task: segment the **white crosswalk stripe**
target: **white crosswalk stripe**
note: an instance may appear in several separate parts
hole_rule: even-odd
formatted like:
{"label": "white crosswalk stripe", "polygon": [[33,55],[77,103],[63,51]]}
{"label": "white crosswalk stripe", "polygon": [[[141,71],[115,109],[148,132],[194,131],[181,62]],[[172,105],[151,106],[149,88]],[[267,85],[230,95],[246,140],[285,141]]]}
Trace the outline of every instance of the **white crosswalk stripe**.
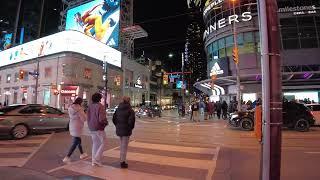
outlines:
{"label": "white crosswalk stripe", "polygon": [[9,166],[13,166],[22,167],[32,156],[40,147],[43,144],[49,139],[50,135],[51,134],[44,134],[46,135],[30,136],[24,139],[18,140],[1,140],[0,143],[0,167]]}
{"label": "white crosswalk stripe", "polygon": [[[184,168],[187,170],[203,170],[208,173],[205,178],[207,180],[211,179],[214,172],[220,147],[211,148],[191,147],[161,144],[156,144],[133,141],[129,143],[129,150],[127,157],[128,162],[137,162],[148,165],[152,164],[156,166],[174,168]],[[60,168],[99,178],[111,180],[115,179],[120,180],[130,179],[137,180],[143,179],[166,180],[182,180],[193,179],[193,177],[176,177],[166,173],[160,175],[149,172],[127,169],[125,170],[107,165],[98,168],[96,167],[92,167],[90,162],[84,161],[78,161]],[[120,153],[118,147],[104,152],[105,157],[118,159]],[[184,155],[177,157],[172,156],[174,155],[166,156],[171,153],[177,154],[181,153]],[[210,157],[205,159],[199,158],[202,154]],[[130,148],[135,150],[134,152],[130,151]],[[193,155],[188,157],[189,154]],[[142,149],[142,152],[138,151]]]}

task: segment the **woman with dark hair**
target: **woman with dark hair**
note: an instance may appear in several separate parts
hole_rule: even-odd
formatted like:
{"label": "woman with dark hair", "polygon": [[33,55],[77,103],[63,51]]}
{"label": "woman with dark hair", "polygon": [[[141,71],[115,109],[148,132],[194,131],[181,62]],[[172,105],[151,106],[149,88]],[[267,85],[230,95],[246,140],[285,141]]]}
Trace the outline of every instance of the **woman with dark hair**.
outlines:
{"label": "woman with dark hair", "polygon": [[128,164],[126,162],[127,146],[128,148],[129,139],[131,135],[135,125],[135,114],[130,104],[130,98],[125,96],[122,103],[120,103],[116,111],[113,116],[113,122],[116,127],[116,133],[120,138],[120,162],[121,168],[128,168]]}
{"label": "woman with dark hair", "polygon": [[87,111],[88,126],[91,133],[92,141],[93,145],[92,146],[92,166],[102,166],[101,161],[102,155],[106,145],[105,140],[106,142],[106,134],[104,130],[108,123],[106,116],[106,112],[104,107],[100,102],[102,98],[102,96],[100,93],[96,93],[92,95],[92,104],[89,105]]}
{"label": "woman with dark hair", "polygon": [[82,107],[81,106],[82,102],[83,102],[82,98],[78,97],[79,98],[76,98],[74,102],[68,109],[69,116],[70,118],[69,127],[70,135],[72,136],[73,142],[66,157],[63,160],[64,163],[68,163],[71,161],[70,158],[76,148],[77,147],[78,147],[81,154],[80,157],[80,159],[84,159],[88,156],[85,152],[84,154],[81,143],[81,138],[82,130],[84,126],[84,121],[86,120],[86,116]]}

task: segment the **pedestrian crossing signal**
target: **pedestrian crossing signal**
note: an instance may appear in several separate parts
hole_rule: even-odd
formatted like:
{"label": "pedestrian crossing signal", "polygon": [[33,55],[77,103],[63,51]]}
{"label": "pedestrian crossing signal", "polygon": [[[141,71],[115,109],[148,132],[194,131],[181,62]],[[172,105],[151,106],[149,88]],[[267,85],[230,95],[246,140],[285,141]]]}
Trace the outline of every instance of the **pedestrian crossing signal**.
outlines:
{"label": "pedestrian crossing signal", "polygon": [[233,60],[235,63],[236,64],[240,63],[239,62],[239,52],[238,47],[234,47],[233,50],[233,55],[232,53],[233,59]]}

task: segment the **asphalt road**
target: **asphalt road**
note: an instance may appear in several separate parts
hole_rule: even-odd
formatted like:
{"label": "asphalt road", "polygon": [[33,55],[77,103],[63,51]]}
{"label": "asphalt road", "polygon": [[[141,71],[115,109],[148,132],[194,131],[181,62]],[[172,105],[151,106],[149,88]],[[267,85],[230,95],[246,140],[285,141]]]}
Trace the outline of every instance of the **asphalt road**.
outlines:
{"label": "asphalt road", "polygon": [[[0,140],[0,179],[11,177],[10,179],[18,179],[17,173],[47,177],[41,179],[49,179],[49,177],[60,179],[114,179],[118,180],[127,179],[160,179],[171,180],[185,179],[206,180],[210,179],[219,180],[258,180],[260,171],[260,145],[252,133],[229,128],[225,120],[209,120],[198,123],[190,122],[188,118],[180,118],[171,112],[161,118],[145,119],[137,119],[136,126],[129,143],[128,160],[129,166],[127,170],[120,169],[119,162],[119,141],[112,123],[106,128],[107,138],[107,147],[103,159],[104,166],[98,168],[90,166],[90,158],[81,161],[77,150],[73,155],[71,164],[63,164],[62,160],[68,150],[71,140],[68,132],[63,132],[31,136],[25,139],[17,141],[4,139]],[[299,132],[283,130],[282,157],[282,180],[299,180],[303,179],[314,180],[320,179],[320,173],[318,166],[320,159],[320,128],[311,128],[310,132]],[[83,137],[83,146],[86,153],[91,154],[91,136],[86,127]],[[19,171],[15,168],[8,168],[8,166],[18,167]],[[27,179],[25,175],[21,179]]]}

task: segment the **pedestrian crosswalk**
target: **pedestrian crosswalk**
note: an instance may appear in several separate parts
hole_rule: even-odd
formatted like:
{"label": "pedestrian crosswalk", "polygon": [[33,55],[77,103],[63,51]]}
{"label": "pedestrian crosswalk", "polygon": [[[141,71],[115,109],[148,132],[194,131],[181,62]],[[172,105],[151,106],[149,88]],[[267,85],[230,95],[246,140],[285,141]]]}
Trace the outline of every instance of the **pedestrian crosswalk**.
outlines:
{"label": "pedestrian crosswalk", "polygon": [[129,165],[129,169],[120,169],[117,163],[111,162],[112,160],[118,162],[119,158],[120,150],[118,147],[113,149],[108,150],[103,153],[104,158],[103,167],[92,167],[90,161],[78,161],[64,166],[55,170],[64,169],[85,175],[103,179],[118,180],[124,180],[128,179],[135,180],[151,179],[156,180],[179,180],[200,179],[204,179],[208,180],[212,178],[216,165],[216,163],[220,147],[218,146],[211,148],[194,147],[163,144],[158,144],[143,142],[131,141],[129,144],[129,148],[127,158]]}
{"label": "pedestrian crosswalk", "polygon": [[41,146],[43,144],[48,140],[51,135],[49,134],[44,134],[46,135],[30,136],[24,139],[18,140],[0,140],[0,167],[7,166],[13,166],[22,167],[33,155]]}

